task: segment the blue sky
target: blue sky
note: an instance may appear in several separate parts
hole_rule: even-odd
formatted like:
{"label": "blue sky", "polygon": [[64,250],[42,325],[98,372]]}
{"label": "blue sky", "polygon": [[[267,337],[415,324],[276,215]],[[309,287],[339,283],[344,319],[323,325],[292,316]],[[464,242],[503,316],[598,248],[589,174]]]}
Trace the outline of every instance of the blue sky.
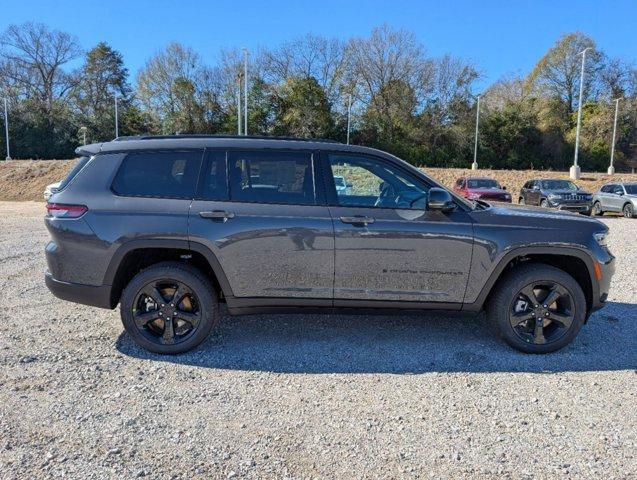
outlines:
{"label": "blue sky", "polygon": [[599,46],[609,54],[631,61],[637,61],[637,0],[611,1],[561,1],[401,1],[284,1],[276,0],[208,1],[182,0],[126,1],[2,0],[0,4],[0,31],[11,24],[35,21],[75,34],[83,47],[88,49],[103,39],[121,52],[133,76],[149,57],[171,41],[178,41],[194,48],[210,63],[214,63],[220,48],[238,46],[256,47],[274,45],[308,32],[344,38],[367,35],[374,26],[386,23],[413,31],[433,56],[449,53],[471,60],[484,75],[481,84],[486,85],[506,74],[528,72],[545,51],[564,33],[579,30],[593,37]]}

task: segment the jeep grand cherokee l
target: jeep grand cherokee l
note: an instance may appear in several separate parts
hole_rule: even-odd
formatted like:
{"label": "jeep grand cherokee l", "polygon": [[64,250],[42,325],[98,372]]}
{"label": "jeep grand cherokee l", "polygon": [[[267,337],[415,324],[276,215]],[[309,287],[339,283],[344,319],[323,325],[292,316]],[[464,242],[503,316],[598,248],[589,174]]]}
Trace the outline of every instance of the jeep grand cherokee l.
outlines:
{"label": "jeep grand cherokee l", "polygon": [[[49,290],[62,299],[110,309],[120,306],[124,328],[139,345],[153,352],[169,354],[187,351],[203,341],[220,318],[219,304],[224,301],[230,314],[317,309],[327,311],[441,310],[485,312],[503,340],[523,352],[548,353],[570,343],[591,313],[605,304],[615,259],[605,247],[606,226],[596,220],[566,213],[518,207],[493,206],[482,201],[471,202],[453,194],[419,170],[389,154],[373,149],[325,141],[239,137],[178,136],[174,137],[142,137],[80,147],[81,160],[47,204],[46,224],[52,238],[46,247],[48,270],[45,276]],[[334,177],[347,178],[348,190],[337,192]]]}

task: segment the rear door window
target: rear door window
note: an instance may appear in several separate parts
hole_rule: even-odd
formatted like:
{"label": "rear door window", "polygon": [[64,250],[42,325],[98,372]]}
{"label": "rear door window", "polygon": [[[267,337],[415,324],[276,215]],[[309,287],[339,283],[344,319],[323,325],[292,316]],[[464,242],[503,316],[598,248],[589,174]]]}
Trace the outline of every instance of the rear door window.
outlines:
{"label": "rear door window", "polygon": [[226,161],[226,151],[208,151],[205,159],[201,177],[201,191],[199,198],[203,200],[220,201],[228,200],[227,170]]}
{"label": "rear door window", "polygon": [[179,198],[190,199],[194,198],[202,155],[202,151],[155,151],[153,152],[135,152],[128,154],[120,166],[112,185],[113,192],[121,196],[164,198]]}
{"label": "rear door window", "polygon": [[315,199],[312,152],[297,152],[270,150],[261,151],[228,151],[228,165],[230,184],[230,197],[231,201],[301,205],[315,205]]}

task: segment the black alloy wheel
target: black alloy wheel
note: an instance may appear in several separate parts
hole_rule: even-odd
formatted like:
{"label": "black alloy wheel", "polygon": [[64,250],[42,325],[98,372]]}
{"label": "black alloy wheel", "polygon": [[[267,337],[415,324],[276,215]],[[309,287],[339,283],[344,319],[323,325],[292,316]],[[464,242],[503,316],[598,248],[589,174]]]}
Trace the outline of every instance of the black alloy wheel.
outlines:
{"label": "black alloy wheel", "polygon": [[147,268],[136,274],[123,291],[121,298],[121,315],[123,324],[127,332],[138,345],[152,352],[163,354],[174,354],[186,352],[200,344],[218,322],[220,318],[217,292],[211,282],[201,271],[190,265],[177,262],[163,262]]}
{"label": "black alloy wheel", "polygon": [[574,320],[573,300],[569,291],[563,286],[555,282],[540,281],[529,284],[520,290],[511,305],[509,319],[510,325],[517,336],[524,342],[539,345],[552,343],[564,336],[571,326]]}
{"label": "black alloy wheel", "polygon": [[184,283],[169,279],[159,279],[148,283],[137,293],[132,312],[135,324],[140,333],[153,342],[163,345],[172,345],[181,343],[195,333],[201,321],[201,311],[198,298],[189,286]]}

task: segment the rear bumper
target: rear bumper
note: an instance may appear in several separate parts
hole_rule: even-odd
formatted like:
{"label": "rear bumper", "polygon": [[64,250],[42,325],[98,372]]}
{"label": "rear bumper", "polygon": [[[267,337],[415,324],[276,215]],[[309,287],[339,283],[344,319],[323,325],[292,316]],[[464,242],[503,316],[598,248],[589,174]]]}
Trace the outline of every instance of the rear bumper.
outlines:
{"label": "rear bumper", "polygon": [[101,308],[112,309],[111,300],[111,285],[92,286],[81,284],[65,282],[57,280],[48,272],[45,273],[45,282],[48,289],[58,298],[68,301],[97,307]]}

